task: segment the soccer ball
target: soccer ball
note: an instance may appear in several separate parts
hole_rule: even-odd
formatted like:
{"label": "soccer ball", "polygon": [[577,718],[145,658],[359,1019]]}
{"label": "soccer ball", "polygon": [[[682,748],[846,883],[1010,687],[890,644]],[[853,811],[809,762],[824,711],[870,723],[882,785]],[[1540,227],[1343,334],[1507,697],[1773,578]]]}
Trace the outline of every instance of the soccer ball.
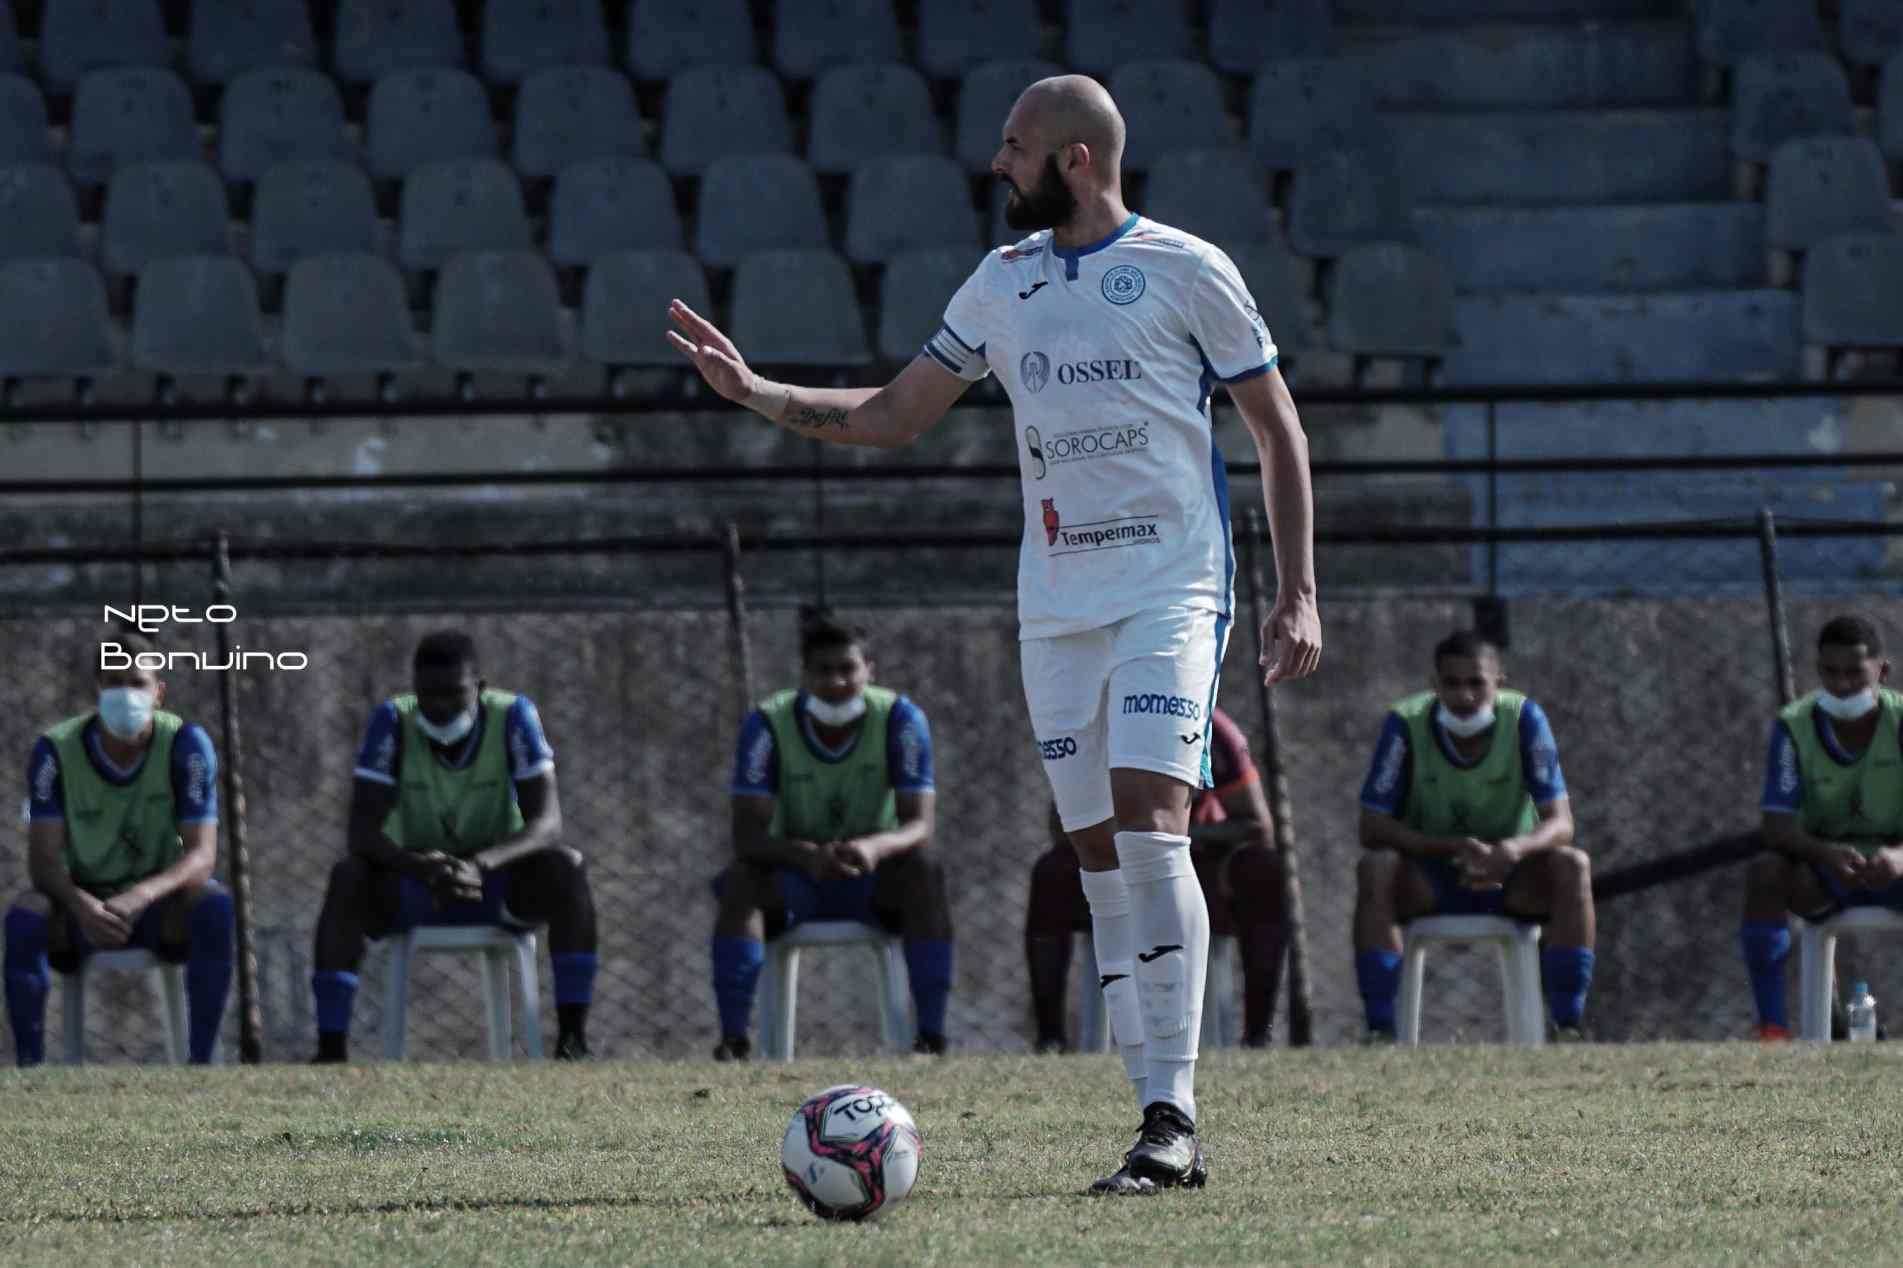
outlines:
{"label": "soccer ball", "polygon": [[896,1099],[873,1087],[848,1084],[827,1088],[807,1100],[793,1116],[782,1142],[781,1159],[786,1182],[813,1213],[827,1220],[857,1220],[877,1216],[904,1199],[914,1186],[920,1157],[920,1136],[911,1115]]}

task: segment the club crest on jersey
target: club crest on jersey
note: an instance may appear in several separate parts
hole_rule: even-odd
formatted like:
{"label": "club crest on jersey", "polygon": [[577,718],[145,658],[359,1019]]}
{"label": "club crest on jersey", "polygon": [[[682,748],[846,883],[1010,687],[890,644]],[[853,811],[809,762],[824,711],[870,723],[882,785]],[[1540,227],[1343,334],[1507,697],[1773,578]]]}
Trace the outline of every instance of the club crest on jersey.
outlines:
{"label": "club crest on jersey", "polygon": [[1020,361],[1020,377],[1026,389],[1033,394],[1041,392],[1050,379],[1050,360],[1043,352],[1032,351],[1025,354]]}
{"label": "club crest on jersey", "polygon": [[1102,293],[1105,299],[1115,305],[1122,306],[1133,303],[1142,296],[1146,288],[1146,278],[1137,266],[1124,264],[1113,267],[1105,273],[1101,286]]}

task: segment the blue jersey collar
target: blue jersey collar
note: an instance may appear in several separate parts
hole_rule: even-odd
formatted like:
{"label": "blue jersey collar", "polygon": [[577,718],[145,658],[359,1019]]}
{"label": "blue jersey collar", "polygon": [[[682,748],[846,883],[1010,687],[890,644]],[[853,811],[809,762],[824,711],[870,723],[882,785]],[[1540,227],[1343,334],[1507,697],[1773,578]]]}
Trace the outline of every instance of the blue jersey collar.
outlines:
{"label": "blue jersey collar", "polygon": [[1067,261],[1074,261],[1083,256],[1100,251],[1112,245],[1134,227],[1141,218],[1139,213],[1132,212],[1120,226],[1103,239],[1077,248],[1068,249],[1056,247],[1054,232],[1051,241],[1051,248],[1054,255]]}

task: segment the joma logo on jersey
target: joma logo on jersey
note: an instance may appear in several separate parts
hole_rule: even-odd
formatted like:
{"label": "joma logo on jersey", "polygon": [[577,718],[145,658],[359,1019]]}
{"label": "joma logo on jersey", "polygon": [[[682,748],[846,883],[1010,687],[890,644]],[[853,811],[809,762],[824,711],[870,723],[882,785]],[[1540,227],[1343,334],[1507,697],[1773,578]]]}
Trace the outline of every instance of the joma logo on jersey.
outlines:
{"label": "joma logo on jersey", "polygon": [[1123,715],[1153,715],[1187,719],[1193,721],[1201,720],[1202,707],[1196,700],[1159,693],[1136,693],[1123,697],[1122,710]]}

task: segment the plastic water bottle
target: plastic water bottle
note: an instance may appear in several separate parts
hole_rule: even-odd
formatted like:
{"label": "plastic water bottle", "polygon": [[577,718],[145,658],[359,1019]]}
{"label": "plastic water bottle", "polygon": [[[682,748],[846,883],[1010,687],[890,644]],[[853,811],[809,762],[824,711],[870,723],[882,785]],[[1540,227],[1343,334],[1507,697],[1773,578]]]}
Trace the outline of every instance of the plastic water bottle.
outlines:
{"label": "plastic water bottle", "polygon": [[1869,992],[1867,981],[1856,981],[1853,986],[1852,994],[1847,1006],[1848,1038],[1852,1041],[1874,1041],[1876,1037],[1876,1002]]}

